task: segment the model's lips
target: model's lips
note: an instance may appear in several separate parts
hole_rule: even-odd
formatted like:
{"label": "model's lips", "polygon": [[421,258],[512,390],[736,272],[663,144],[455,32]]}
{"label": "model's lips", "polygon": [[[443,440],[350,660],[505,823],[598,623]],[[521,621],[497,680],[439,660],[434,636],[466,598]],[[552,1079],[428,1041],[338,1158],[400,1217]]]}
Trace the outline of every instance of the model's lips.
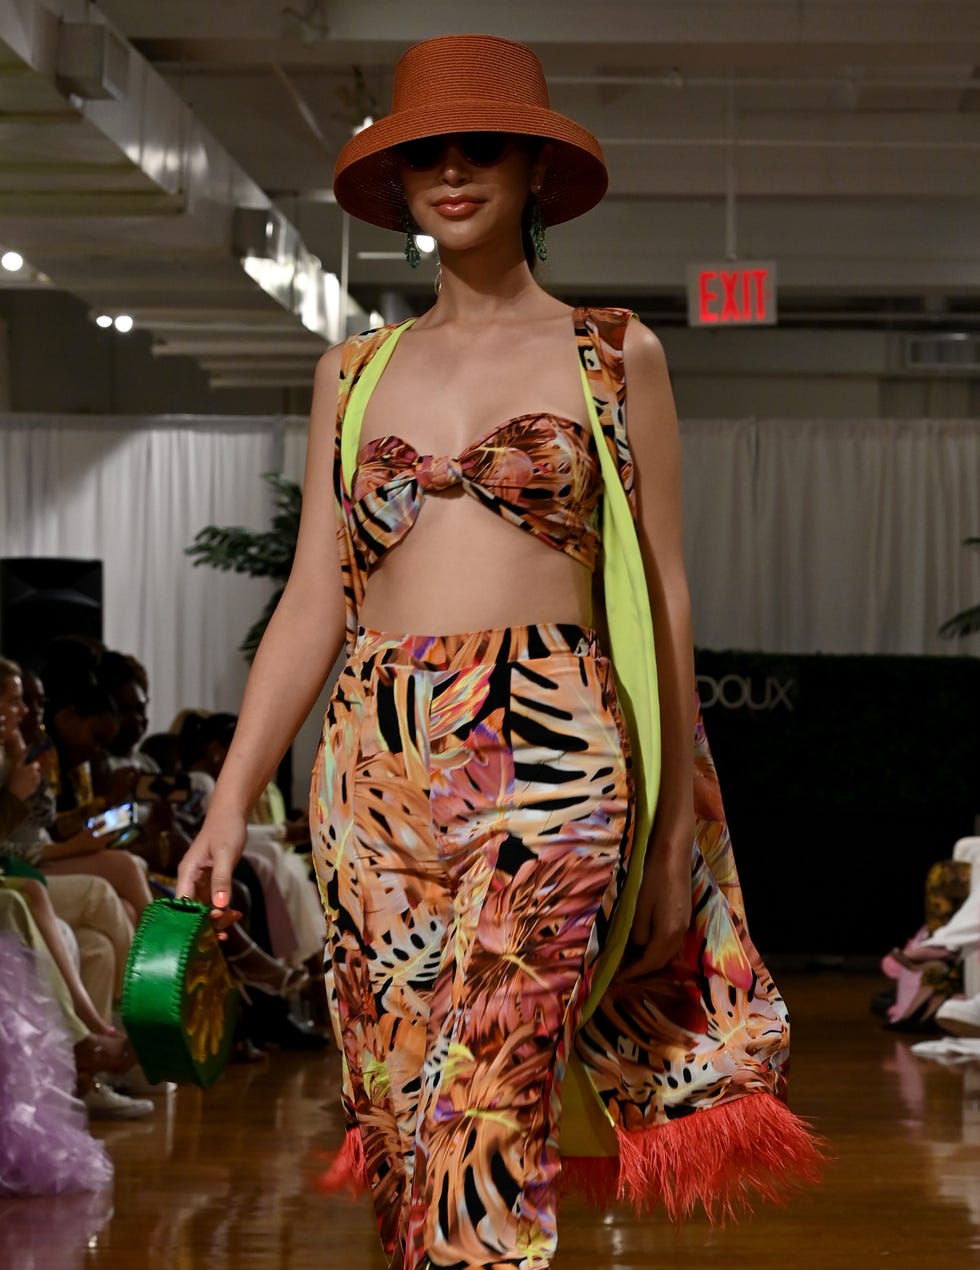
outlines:
{"label": "model's lips", "polygon": [[454,218],[462,217],[471,213],[482,204],[482,200],[470,198],[446,198],[438,201],[435,205],[435,210],[445,217]]}

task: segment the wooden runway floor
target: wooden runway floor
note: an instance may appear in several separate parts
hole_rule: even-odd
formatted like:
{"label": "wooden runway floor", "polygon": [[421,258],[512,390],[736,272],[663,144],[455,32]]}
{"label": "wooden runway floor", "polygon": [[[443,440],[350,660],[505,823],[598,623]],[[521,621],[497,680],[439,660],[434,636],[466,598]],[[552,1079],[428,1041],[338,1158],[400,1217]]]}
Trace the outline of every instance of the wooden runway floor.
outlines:
{"label": "wooden runway floor", "polygon": [[[568,1200],[561,1209],[561,1246],[555,1270],[630,1270],[662,1266],[677,1270],[773,1266],[801,1270],[930,1270],[980,1266],[980,1066],[947,1067],[910,1056],[907,1041],[886,1032],[868,1012],[869,998],[884,984],[870,976],[824,973],[778,977],[793,1011],[794,1041],[791,1104],[830,1139],[836,1159],[823,1186],[799,1197],[788,1208],[769,1208],[738,1225],[716,1230],[697,1219],[676,1233],[659,1218],[636,1219],[626,1212],[602,1215]],[[329,1057],[277,1055],[265,1066],[232,1067],[209,1093],[183,1088],[147,1120],[97,1127],[115,1159],[117,1177],[111,1201],[90,1197],[0,1201],[0,1265],[5,1270],[371,1270],[382,1270],[370,1212],[361,1201],[320,1197],[309,1188],[319,1151],[339,1144],[338,1062]]]}

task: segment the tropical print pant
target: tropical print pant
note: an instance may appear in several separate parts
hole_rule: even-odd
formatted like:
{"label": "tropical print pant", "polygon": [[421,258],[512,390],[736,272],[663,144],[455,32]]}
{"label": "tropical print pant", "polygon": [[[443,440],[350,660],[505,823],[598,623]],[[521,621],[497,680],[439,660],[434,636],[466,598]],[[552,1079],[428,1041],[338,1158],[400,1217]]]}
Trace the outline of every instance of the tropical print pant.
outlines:
{"label": "tropical print pant", "polygon": [[394,1270],[505,1266],[544,1270],[554,1253],[559,1111],[563,1073],[594,963],[612,912],[630,848],[632,796],[628,741],[616,704],[611,668],[591,631],[574,625],[535,625],[445,637],[389,636],[362,629],[328,707],[313,789],[315,861],[327,918],[331,1014],[344,1060],[344,1110],[360,1145],[383,1244]]}

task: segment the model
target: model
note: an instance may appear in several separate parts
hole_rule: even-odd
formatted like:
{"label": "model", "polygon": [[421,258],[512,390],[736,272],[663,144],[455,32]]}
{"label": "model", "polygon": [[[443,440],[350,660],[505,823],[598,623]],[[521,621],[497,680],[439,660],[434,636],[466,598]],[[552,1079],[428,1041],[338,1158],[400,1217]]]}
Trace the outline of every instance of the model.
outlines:
{"label": "model", "polygon": [[405,233],[410,264],[418,232],[437,240],[441,273],[435,304],[417,319],[352,338],[323,355],[316,376],[300,535],[292,575],[253,665],[235,738],[202,831],[182,865],[179,893],[211,900],[220,925],[249,810],[317,696],[345,638],[347,659],[329,704],[311,790],[314,853],[327,922],[327,993],[343,1066],[348,1136],[324,1184],[368,1187],[392,1268],[548,1267],[556,1246],[556,1195],[574,1185],[596,1200],[732,1210],[751,1187],[769,1195],[817,1170],[820,1148],[781,1100],[789,1031],[785,1007],[748,936],[720,798],[696,703],[687,583],[682,562],[678,428],[662,346],[627,310],[568,308],[537,285],[532,265],[546,255],[545,228],[588,211],[604,196],[608,177],[597,140],[551,108],[540,64],[527,47],[489,36],[447,36],[412,47],[397,65],[392,113],[351,139],[336,163],[335,197],[355,217]]}

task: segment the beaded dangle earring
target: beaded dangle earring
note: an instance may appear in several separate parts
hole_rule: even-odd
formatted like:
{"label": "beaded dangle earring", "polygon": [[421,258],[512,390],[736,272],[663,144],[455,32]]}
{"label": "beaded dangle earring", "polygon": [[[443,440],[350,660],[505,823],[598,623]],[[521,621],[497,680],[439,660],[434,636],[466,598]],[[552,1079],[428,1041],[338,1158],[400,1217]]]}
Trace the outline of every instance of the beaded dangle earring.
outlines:
{"label": "beaded dangle earring", "polygon": [[407,209],[403,217],[403,227],[406,232],[406,236],[404,252],[406,260],[412,269],[418,268],[421,262],[422,256],[415,237],[416,228]]}
{"label": "beaded dangle earring", "polygon": [[548,259],[548,251],[545,234],[545,227],[538,198],[534,196],[529,227],[529,232],[537,258],[543,262]]}

